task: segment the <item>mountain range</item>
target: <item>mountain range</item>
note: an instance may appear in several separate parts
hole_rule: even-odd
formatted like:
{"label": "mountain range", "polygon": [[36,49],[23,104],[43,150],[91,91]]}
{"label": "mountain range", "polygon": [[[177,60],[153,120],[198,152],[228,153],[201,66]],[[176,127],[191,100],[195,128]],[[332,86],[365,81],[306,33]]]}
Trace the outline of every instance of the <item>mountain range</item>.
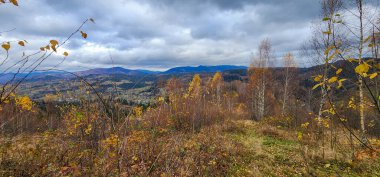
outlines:
{"label": "mountain range", "polygon": [[219,72],[217,71],[223,72],[229,70],[243,69],[247,69],[247,67],[245,66],[224,65],[208,66],[204,66],[200,65],[200,66],[193,67],[195,66],[190,66],[176,67],[169,69],[165,71],[155,71],[138,69],[134,70],[130,69],[126,69],[121,67],[103,68],[92,69],[83,71],[75,72],[75,74],[83,76],[93,75],[108,74],[117,74],[134,75],[155,74],[171,74],[192,73],[198,73]]}
{"label": "mountain range", "polygon": [[[211,77],[217,71],[223,72],[223,80],[227,82],[239,81],[248,82],[248,72],[247,67],[242,66],[222,65],[216,66],[191,66],[171,68],[165,71],[154,71],[134,69],[126,69],[121,67],[105,68],[99,68],[69,73],[64,71],[60,72],[55,71],[43,72],[36,72],[31,74],[18,88],[18,93],[22,95],[28,95],[34,100],[41,100],[46,94],[66,93],[66,96],[69,101],[75,98],[70,96],[72,92],[81,95],[80,89],[83,83],[77,82],[84,78],[89,83],[94,84],[99,92],[109,93],[113,93],[116,86],[120,98],[139,103],[144,102],[148,103],[150,98],[154,98],[154,95],[160,92],[160,89],[166,81],[174,76],[183,84],[189,83],[195,73],[200,74],[202,78],[207,77]],[[319,65],[306,68],[298,68],[296,78],[300,89],[305,89],[312,88],[315,84],[312,78],[320,73],[324,65]],[[345,61],[338,61],[331,64],[338,68],[344,69],[339,76],[340,78],[355,79],[355,74],[352,69],[356,67],[352,63]],[[284,68],[278,67],[274,68],[270,68],[272,71],[272,78],[279,80],[283,79],[284,75]],[[4,83],[13,77],[13,74],[0,75],[0,84]],[[350,90],[355,86],[349,82],[345,82],[344,87],[348,90]],[[331,76],[336,75],[335,70],[332,68],[328,75]],[[17,76],[16,81],[26,76],[22,73]],[[302,94],[296,96],[302,98],[307,96]],[[346,92],[339,92],[344,95]],[[77,76],[84,77],[79,79]]]}
{"label": "mountain range", "polygon": [[[172,75],[190,73],[202,73],[219,72],[217,71],[223,72],[228,70],[247,69],[246,66],[222,65],[212,66],[205,66],[199,65],[201,66],[192,66],[176,67],[169,69],[165,71],[155,71],[139,69],[128,69],[120,67],[104,68],[99,68],[86,70],[82,71],[78,71],[71,74],[64,72],[57,71],[37,72],[32,73],[28,76],[28,80],[59,78],[73,77],[73,74],[83,77],[93,75],[125,75],[134,76],[156,74],[161,74],[166,75],[164,74]],[[10,80],[14,77],[15,73],[0,74],[0,83],[4,83]],[[21,79],[25,77],[28,73],[20,73],[16,75],[15,79]]]}

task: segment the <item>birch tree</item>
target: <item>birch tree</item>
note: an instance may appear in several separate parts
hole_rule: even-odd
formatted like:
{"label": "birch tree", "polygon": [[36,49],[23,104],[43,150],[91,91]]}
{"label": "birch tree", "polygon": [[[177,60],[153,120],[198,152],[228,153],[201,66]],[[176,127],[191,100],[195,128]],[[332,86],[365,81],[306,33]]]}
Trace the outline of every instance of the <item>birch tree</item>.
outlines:
{"label": "birch tree", "polygon": [[272,51],[271,44],[269,39],[264,39],[260,44],[258,49],[257,56],[253,58],[251,65],[249,69],[250,74],[249,85],[251,92],[251,104],[253,113],[252,115],[257,119],[255,120],[260,120],[264,118],[265,114],[266,102],[266,95],[268,83],[268,79],[270,78],[270,72],[269,68],[271,64],[272,55]]}
{"label": "birch tree", "polygon": [[294,56],[292,53],[288,53],[283,56],[284,70],[284,81],[283,79],[284,89],[282,101],[282,116],[284,116],[286,115],[288,100],[289,100],[289,96],[292,94],[290,88],[290,84],[293,80],[295,76],[296,67],[297,67],[295,62],[294,60]]}
{"label": "birch tree", "polygon": [[[377,44],[376,42],[375,29],[379,29],[376,23],[372,17],[371,11],[366,1],[362,0],[353,0],[348,2],[346,8],[349,14],[340,25],[344,26],[347,32],[350,45],[345,51],[348,51],[346,55],[341,55],[342,58],[348,61],[352,62],[357,66],[353,69],[357,75],[357,83],[359,99],[359,104],[358,108],[359,112],[360,128],[363,143],[366,141],[365,135],[367,131],[366,124],[367,123],[365,110],[368,105],[368,98],[371,97],[374,105],[380,114],[380,109],[377,97],[369,86],[369,81],[377,77],[378,74],[375,66],[374,69],[376,70],[370,70],[372,61],[367,59],[371,57],[373,58],[377,58],[377,54],[378,52],[376,48]],[[335,42],[334,47],[339,48]],[[344,51],[343,48],[339,50]],[[366,96],[367,92],[369,97]],[[348,8],[352,6],[352,9]],[[369,80],[366,80],[367,77]]]}

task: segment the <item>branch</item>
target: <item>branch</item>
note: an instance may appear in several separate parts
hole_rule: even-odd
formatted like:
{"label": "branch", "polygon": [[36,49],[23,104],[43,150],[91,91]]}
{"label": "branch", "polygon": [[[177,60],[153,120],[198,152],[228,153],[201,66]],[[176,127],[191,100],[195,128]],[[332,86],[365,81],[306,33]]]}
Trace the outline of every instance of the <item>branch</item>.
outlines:
{"label": "branch", "polygon": [[[2,105],[6,99],[10,96],[11,93],[15,91],[15,90],[30,74],[36,70],[38,66],[39,66],[48,58],[54,53],[56,52],[52,51],[51,52],[46,55],[47,56],[42,56],[42,58],[40,58],[34,62],[32,65],[28,66],[33,68],[20,80],[14,85],[6,95],[3,99],[3,97],[0,97],[0,105]],[[82,27],[90,20],[88,19],[86,19],[73,33],[66,38],[63,43],[59,45],[55,48],[57,49],[66,44],[66,42],[72,38],[75,34],[79,32]],[[33,67],[31,67],[35,64],[37,64]]]}

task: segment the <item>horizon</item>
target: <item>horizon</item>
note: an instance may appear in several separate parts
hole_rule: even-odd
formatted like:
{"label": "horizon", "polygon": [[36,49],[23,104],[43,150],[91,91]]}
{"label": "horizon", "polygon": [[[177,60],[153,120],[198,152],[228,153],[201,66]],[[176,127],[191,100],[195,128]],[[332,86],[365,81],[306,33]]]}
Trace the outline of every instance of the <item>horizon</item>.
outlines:
{"label": "horizon", "polygon": [[[80,72],[92,70],[101,69],[109,69],[118,68],[136,71],[141,71],[160,72],[164,72],[168,71],[172,69],[179,68],[190,68],[209,67],[218,67],[223,66],[242,67],[246,67],[247,69],[251,66],[238,65],[234,65],[223,64],[219,65],[192,65],[176,66],[159,70],[148,69],[138,68],[131,68],[120,66],[101,67],[97,68],[84,68],[68,72]],[[56,69],[58,70],[51,69],[53,70],[44,71],[46,70],[37,70],[31,73],[36,73],[53,72],[67,71],[69,70],[64,70]],[[313,65],[311,66],[303,67],[297,66],[294,68],[298,68],[302,69],[306,68],[311,68],[319,65]],[[273,67],[269,67],[272,68],[285,68],[282,66],[275,66]],[[25,74],[28,72],[25,72],[21,74]],[[344,60],[340,60],[338,61],[342,61]],[[0,78],[2,77],[1,75]]]}

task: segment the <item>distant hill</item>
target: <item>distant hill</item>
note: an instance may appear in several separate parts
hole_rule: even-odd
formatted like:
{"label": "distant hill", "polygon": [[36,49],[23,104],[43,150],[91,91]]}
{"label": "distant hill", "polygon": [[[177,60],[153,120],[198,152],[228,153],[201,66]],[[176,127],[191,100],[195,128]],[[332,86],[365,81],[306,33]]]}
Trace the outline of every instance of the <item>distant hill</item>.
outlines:
{"label": "distant hill", "polygon": [[[63,72],[51,71],[42,71],[44,72],[39,71],[37,72],[30,73],[28,77],[27,78],[29,81],[31,78],[35,79],[49,77],[53,76],[58,76],[63,74]],[[15,73],[6,73],[4,74],[0,74],[0,84],[2,84],[12,80],[12,79],[15,81],[21,79],[23,79],[26,75],[27,77],[27,73],[18,73],[16,76]]]}
{"label": "distant hill", "polygon": [[81,71],[74,73],[81,76],[96,75],[104,75],[117,74],[134,75],[138,75],[151,74],[151,71],[143,70],[135,70],[127,69],[120,67],[113,67],[111,68],[99,68],[82,71]]}
{"label": "distant hill", "polygon": [[168,74],[187,73],[194,73],[211,72],[216,72],[220,71],[221,72],[230,70],[243,69],[247,69],[247,67],[243,66],[225,65],[209,66],[205,66],[199,65],[201,66],[193,67],[192,66],[178,67],[172,68],[162,73],[164,74]]}
{"label": "distant hill", "polygon": [[[189,66],[172,68],[164,72],[147,70],[141,69],[126,69],[121,67],[103,68],[98,68],[81,71],[74,72],[74,74],[84,77],[95,75],[121,75],[132,76],[155,75],[170,75],[194,73],[208,73],[220,71],[221,72],[233,70],[245,70],[248,68],[244,66],[222,65],[215,66],[199,66],[195,67]],[[45,72],[34,72],[29,75],[25,81],[25,82],[32,81],[32,82],[56,79],[62,79],[75,77],[72,75],[64,72],[56,71],[47,71]],[[15,73],[6,73],[1,75],[0,76],[0,84],[3,84],[12,79]],[[14,80],[16,81],[25,77],[28,73],[18,73]]]}
{"label": "distant hill", "polygon": [[[201,74],[202,78],[212,77],[214,73],[218,71],[222,72],[223,79],[227,82],[239,81],[248,82],[248,74],[247,67],[239,66],[222,65],[220,66],[176,67],[163,72],[144,70],[132,70],[119,67],[109,68],[100,68],[74,72],[86,79],[90,83],[96,83],[98,91],[105,92],[112,92],[115,85],[117,86],[118,92],[126,98],[136,101],[146,100],[147,96],[156,94],[164,85],[166,80],[175,76],[182,84],[186,84],[192,79],[194,74]],[[44,95],[51,93],[55,93],[57,89],[62,92],[69,90],[78,90],[79,86],[77,78],[71,74],[63,72],[53,72],[37,72],[30,75],[20,86],[18,90],[20,94],[29,94],[34,100],[42,99]],[[312,78],[320,73],[324,65],[320,65],[307,68],[298,68],[298,73],[296,79],[299,86],[296,96],[301,99],[307,97],[305,90],[311,88],[316,84]],[[353,71],[355,64],[351,67],[352,63],[345,61],[338,61],[332,64],[337,68],[342,68],[343,70],[340,75],[341,78],[355,79],[355,74]],[[283,78],[284,68],[271,68],[272,72],[272,78],[280,80]],[[343,85],[345,89],[338,93],[345,96],[346,92],[351,90],[356,86],[346,81]],[[12,72],[4,75],[0,76],[0,85],[13,77]],[[16,77],[15,82],[26,75],[21,73]],[[329,74],[329,76],[335,75],[336,70],[332,69]]]}
{"label": "distant hill", "polygon": [[[199,73],[211,73],[219,71],[225,73],[224,76],[226,80],[242,80],[246,79],[248,67],[244,66],[225,65],[207,66],[199,65],[201,66],[191,66],[175,67],[163,72],[140,69],[127,69],[122,67],[102,68],[98,68],[75,72],[74,74],[84,77],[101,75],[103,76],[116,75],[133,76],[137,77],[151,75],[151,77],[164,77],[172,75],[179,75]],[[48,71],[42,72],[34,72],[29,75],[25,82],[32,81],[43,81],[57,79],[67,79],[75,77],[70,74],[66,73],[62,71]],[[331,64],[336,67],[344,69],[341,75],[347,78],[352,78],[356,75],[352,72],[354,68],[353,64],[347,61],[340,60]],[[309,78],[304,80],[310,80],[311,76],[315,75],[320,72],[322,65],[318,65],[307,68],[299,68],[299,72],[302,78]],[[10,80],[14,77],[14,73],[5,73],[0,75],[0,84],[3,84]],[[24,73],[20,73],[15,77],[14,81],[24,78],[28,74]],[[279,68],[272,68],[275,70],[283,70],[280,66]],[[304,83],[308,86],[315,83]],[[332,73],[336,71],[331,70]]]}

